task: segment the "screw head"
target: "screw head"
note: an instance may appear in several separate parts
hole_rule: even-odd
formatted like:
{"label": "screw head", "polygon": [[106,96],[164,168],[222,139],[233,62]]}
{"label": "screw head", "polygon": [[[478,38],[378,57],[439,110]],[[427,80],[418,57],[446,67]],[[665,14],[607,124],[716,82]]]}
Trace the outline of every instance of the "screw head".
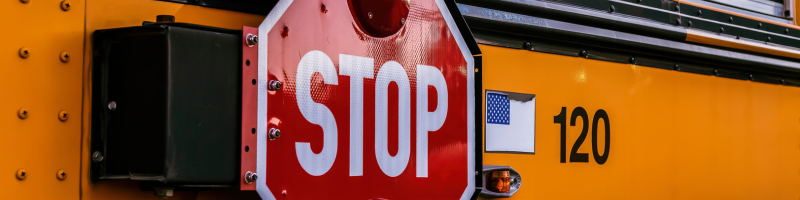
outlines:
{"label": "screw head", "polygon": [[272,140],[278,139],[280,137],[281,133],[279,129],[272,128],[269,130],[268,137],[271,141]]}
{"label": "screw head", "polygon": [[675,64],[674,67],[675,70],[680,71],[681,70],[679,64]]}
{"label": "screw head", "polygon": [[60,169],[62,170],[58,170],[56,176],[57,174],[57,178],[60,180],[65,180],[67,176],[66,172],[64,171],[66,170]]}
{"label": "screw head", "polygon": [[687,23],[688,27],[692,27],[693,26],[692,21],[687,21],[688,25]]}
{"label": "screw head", "polygon": [[95,151],[94,153],[93,151],[92,157],[92,161],[96,163],[101,162],[104,160],[104,157],[101,152],[97,151]]}
{"label": "screw head", "polygon": [[16,172],[16,176],[18,180],[24,180],[27,178],[27,174],[28,175],[26,170],[24,169],[18,169]]}
{"label": "screw head", "polygon": [[702,11],[700,10],[698,10],[697,13],[698,16],[702,15]]}
{"label": "screw head", "polygon": [[771,38],[769,35],[767,38],[767,42],[771,42]]}
{"label": "screw head", "polygon": [[258,178],[257,174],[249,171],[247,172],[246,173],[244,178],[245,182],[245,183],[250,184],[256,181]]}
{"label": "screw head", "polygon": [[632,64],[636,64],[636,62],[635,57],[630,57],[629,62]]}
{"label": "screw head", "polygon": [[678,5],[675,6],[675,11],[680,11],[680,6]]}
{"label": "screw head", "polygon": [[678,18],[676,20],[676,25],[681,25],[681,20],[682,19]]}
{"label": "screw head", "polygon": [[720,33],[724,32],[724,27],[720,27],[719,31],[720,29]]}
{"label": "screw head", "polygon": [[614,5],[610,5],[609,10],[611,12],[615,12],[615,8]]}
{"label": "screw head", "polygon": [[61,52],[60,56],[60,60],[65,63],[69,61],[71,58],[68,52]]}
{"label": "screw head", "polygon": [[585,50],[581,50],[579,53],[579,56],[586,58],[588,58],[588,54]]}
{"label": "screw head", "polygon": [[787,27],[785,30],[786,35],[787,34],[789,33],[789,29]]}
{"label": "screw head", "polygon": [[762,23],[758,23],[758,28],[762,28],[763,24]]}
{"label": "screw head", "polygon": [[116,110],[117,107],[117,103],[114,101],[110,101],[107,106],[110,111],[112,111]]}
{"label": "screw head", "polygon": [[63,110],[59,112],[58,116],[59,120],[63,121],[67,121],[68,117],[69,117],[67,111],[63,111]]}
{"label": "screw head", "polygon": [[729,22],[733,22],[733,17],[731,16],[729,16]]}
{"label": "screw head", "polygon": [[373,17],[373,16],[372,12],[368,12],[368,14],[367,14],[369,19],[372,19]]}
{"label": "screw head", "polygon": [[28,58],[30,55],[29,49],[25,47],[23,47],[19,49],[19,53],[18,51],[20,57],[24,59],[24,58]]}
{"label": "screw head", "polygon": [[18,111],[18,117],[21,119],[26,119],[29,115],[29,113],[26,108],[20,108]]}
{"label": "screw head", "polygon": [[530,50],[531,46],[531,43],[529,41],[525,41],[524,43],[523,41],[523,45],[522,48],[526,50]]}
{"label": "screw head", "polygon": [[254,45],[258,43],[258,39],[259,40],[257,35],[249,34],[246,37],[246,42],[248,46],[252,47]]}
{"label": "screw head", "polygon": [[61,2],[61,9],[64,11],[69,11],[71,8],[72,7],[69,1],[64,0],[64,1]]}
{"label": "screw head", "polygon": [[269,81],[268,90],[273,91],[280,90],[282,86],[282,83],[280,81],[276,80],[271,80]]}

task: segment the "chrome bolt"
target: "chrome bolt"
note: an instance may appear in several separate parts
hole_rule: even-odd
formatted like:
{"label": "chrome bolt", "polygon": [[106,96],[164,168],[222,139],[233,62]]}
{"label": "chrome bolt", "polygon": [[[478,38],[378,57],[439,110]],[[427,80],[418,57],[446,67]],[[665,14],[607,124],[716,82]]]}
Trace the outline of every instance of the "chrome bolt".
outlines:
{"label": "chrome bolt", "polygon": [[249,171],[245,173],[245,182],[248,184],[250,184],[256,181],[258,178],[257,174]]}
{"label": "chrome bolt", "polygon": [[268,137],[270,140],[274,140],[279,138],[281,134],[280,130],[279,129],[271,128],[269,131]]}
{"label": "chrome bolt", "polygon": [[92,155],[92,161],[98,163],[96,162],[100,162],[104,160],[104,156],[98,151],[95,151]]}
{"label": "chrome bolt", "polygon": [[246,37],[246,41],[247,45],[251,47],[256,44],[258,43],[258,36],[256,35],[248,34]]}
{"label": "chrome bolt", "polygon": [[282,86],[282,83],[279,81],[275,80],[271,80],[270,82],[269,80],[268,90],[273,91],[279,90]]}
{"label": "chrome bolt", "polygon": [[117,107],[117,105],[115,101],[110,101],[107,106],[110,111],[114,111]]}

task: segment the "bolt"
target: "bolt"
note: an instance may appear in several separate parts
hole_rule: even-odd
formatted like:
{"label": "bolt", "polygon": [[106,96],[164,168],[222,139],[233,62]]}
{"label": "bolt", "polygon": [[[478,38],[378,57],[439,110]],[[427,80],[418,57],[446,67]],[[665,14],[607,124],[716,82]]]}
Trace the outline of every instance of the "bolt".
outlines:
{"label": "bolt", "polygon": [[249,34],[246,37],[246,42],[248,46],[252,47],[254,45],[258,43],[258,37],[257,35]]}
{"label": "bolt", "polygon": [[27,118],[29,114],[26,108],[20,108],[18,111],[18,115],[20,119],[25,119]]}
{"label": "bolt", "polygon": [[279,129],[271,128],[269,131],[268,137],[270,140],[274,140],[279,138],[281,134],[280,130]]}
{"label": "bolt", "polygon": [[729,22],[733,22],[733,18],[731,15],[729,18]]}
{"label": "bolt", "polygon": [[61,2],[61,7],[63,11],[69,11],[71,8],[70,2],[65,0]]}
{"label": "bolt", "polygon": [[701,16],[702,15],[702,11],[700,10],[698,10],[697,13],[698,16]]}
{"label": "bolt", "polygon": [[789,33],[789,29],[787,27],[785,30],[786,35],[787,34]]}
{"label": "bolt", "polygon": [[367,14],[369,19],[372,19],[373,17],[373,16],[372,12],[368,12],[368,14]]}
{"label": "bolt", "polygon": [[686,24],[690,27],[692,27],[693,23],[692,25],[692,21],[688,21],[687,23],[689,24]]}
{"label": "bolt", "polygon": [[724,28],[722,27],[720,27],[720,33],[724,32]]}
{"label": "bolt", "polygon": [[636,62],[635,57],[631,57],[629,60],[630,63],[632,64],[636,64]]}
{"label": "bolt", "polygon": [[65,171],[66,170],[60,169],[62,170],[58,170],[56,176],[57,174],[57,178],[60,180],[65,180],[67,175]]}
{"label": "bolt", "polygon": [[61,52],[60,57],[61,61],[66,63],[67,62],[70,60],[70,57],[68,52]]}
{"label": "bolt", "polygon": [[588,58],[588,54],[585,50],[581,50],[579,53],[580,56],[583,57]]}
{"label": "bolt", "polygon": [[110,101],[107,106],[110,111],[112,111],[116,110],[117,107],[117,103],[114,101]]}
{"label": "bolt", "polygon": [[258,177],[257,174],[249,171],[247,172],[246,173],[244,178],[245,182],[245,183],[250,184],[257,181]]}
{"label": "bolt", "polygon": [[62,121],[67,121],[68,117],[68,115],[67,111],[60,111],[58,115],[59,119]]}
{"label": "bolt", "polygon": [[29,50],[25,47],[23,47],[19,49],[19,56],[22,58],[28,58],[29,56]]}
{"label": "bolt", "polygon": [[681,25],[681,20],[682,19],[678,18],[676,20],[676,25]]}
{"label": "bolt", "polygon": [[680,11],[680,6],[678,5],[675,6],[675,11],[679,11],[678,12]]}
{"label": "bolt", "polygon": [[27,173],[25,169],[18,169],[16,172],[16,176],[18,179],[19,180],[25,180],[27,177]]}
{"label": "bolt", "polygon": [[609,8],[610,13],[611,12],[615,12],[615,8],[612,4]]}
{"label": "bolt", "polygon": [[767,38],[767,42],[771,42],[771,38],[769,35]]}
{"label": "bolt", "polygon": [[675,64],[674,67],[675,70],[680,71],[681,70],[679,64]]}
{"label": "bolt", "polygon": [[274,80],[270,80],[269,83],[268,90],[273,91],[279,90],[282,86],[282,83],[280,81]]}
{"label": "bolt", "polygon": [[101,152],[97,151],[95,151],[92,155],[92,161],[96,163],[98,163],[104,160],[104,157]]}
{"label": "bolt", "polygon": [[763,24],[762,26],[762,23],[758,23],[758,28],[762,28]]}
{"label": "bolt", "polygon": [[523,42],[522,50],[523,49],[530,50],[531,44],[529,41],[527,41]]}

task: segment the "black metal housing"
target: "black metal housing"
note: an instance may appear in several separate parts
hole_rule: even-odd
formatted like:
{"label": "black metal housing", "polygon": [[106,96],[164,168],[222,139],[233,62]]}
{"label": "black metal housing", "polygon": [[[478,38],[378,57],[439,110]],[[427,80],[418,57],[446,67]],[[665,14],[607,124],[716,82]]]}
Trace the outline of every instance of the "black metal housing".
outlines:
{"label": "black metal housing", "polygon": [[[141,26],[94,31],[93,39],[93,77],[91,154],[100,154],[103,159],[94,158],[91,170],[92,179],[140,180],[146,182],[179,187],[189,185],[193,187],[235,185],[239,183],[241,104],[241,31],[177,23],[158,23]],[[112,101],[117,104],[113,111],[108,105]]]}

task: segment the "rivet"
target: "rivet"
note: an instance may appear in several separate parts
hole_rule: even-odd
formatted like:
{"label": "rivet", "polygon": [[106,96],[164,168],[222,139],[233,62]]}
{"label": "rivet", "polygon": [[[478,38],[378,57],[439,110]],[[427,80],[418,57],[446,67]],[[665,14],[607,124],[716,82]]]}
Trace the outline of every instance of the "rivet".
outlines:
{"label": "rivet", "polygon": [[30,54],[29,49],[25,47],[23,47],[19,49],[19,56],[22,58],[28,58]]}
{"label": "rivet", "polygon": [[61,52],[60,57],[60,59],[61,61],[66,63],[67,62],[70,60],[70,56],[68,52]]}
{"label": "rivet", "polygon": [[66,1],[62,1],[61,4],[61,9],[65,11],[69,11],[71,9],[71,5],[70,2],[65,0]]}
{"label": "rivet", "polygon": [[280,130],[279,129],[271,128],[269,131],[269,132],[268,136],[269,140],[274,140],[279,138],[281,134]]}
{"label": "rivet", "polygon": [[529,50],[530,50],[531,44],[529,41],[525,41],[523,44],[522,49]]}
{"label": "rivet", "polygon": [[769,35],[767,38],[767,42],[771,42],[771,38]]}
{"label": "rivet", "polygon": [[369,19],[372,19],[373,17],[373,16],[372,12],[368,12],[368,14],[367,14]]}
{"label": "rivet", "polygon": [[257,35],[249,34],[246,37],[246,44],[250,47],[251,47],[258,43],[258,39],[259,39]]}
{"label": "rivet", "polygon": [[258,177],[258,175],[256,173],[248,171],[246,173],[244,178],[246,183],[249,184],[250,184],[257,181]]}
{"label": "rivet", "polygon": [[731,16],[729,16],[729,22],[733,22],[733,17]]}
{"label": "rivet", "polygon": [[21,119],[26,119],[29,115],[29,113],[26,108],[20,108],[18,111],[18,117]]}
{"label": "rivet", "polygon": [[610,5],[609,10],[611,12],[615,12],[615,7],[612,5]]}
{"label": "rivet", "polygon": [[720,29],[720,33],[724,32],[724,27],[720,27],[719,31]]}
{"label": "rivet", "polygon": [[61,121],[67,121],[68,117],[68,115],[67,111],[63,111],[63,110],[59,112],[58,117]]}
{"label": "rivet", "polygon": [[112,111],[116,110],[117,107],[117,103],[114,101],[110,101],[107,106],[110,111]]}
{"label": "rivet", "polygon": [[678,18],[676,20],[676,25],[681,25],[681,20],[682,19]]}
{"label": "rivet", "polygon": [[674,67],[675,70],[680,71],[681,70],[679,64],[675,64]]}
{"label": "rivet", "polygon": [[762,23],[758,23],[758,28],[762,28],[763,24]]}
{"label": "rivet", "polygon": [[67,175],[65,171],[66,170],[60,169],[62,170],[58,170],[56,176],[57,174],[57,178],[60,180],[65,180]]}
{"label": "rivet", "polygon": [[16,176],[18,180],[24,180],[27,178],[27,174],[28,175],[26,170],[24,169],[18,169],[16,172]]}
{"label": "rivet", "polygon": [[94,153],[93,151],[92,157],[92,161],[96,163],[102,162],[104,159],[104,157],[101,152],[97,151],[95,151]]}
{"label": "rivet", "polygon": [[280,81],[274,80],[270,80],[269,83],[268,90],[273,91],[279,90],[282,86],[282,83]]}
{"label": "rivet", "polygon": [[688,21],[687,23],[689,24],[686,24],[690,27],[692,27],[693,23],[692,25],[692,21]]}
{"label": "rivet", "polygon": [[680,6],[678,5],[675,6],[675,11],[680,11]]}
{"label": "rivet", "polygon": [[700,10],[698,10],[697,13],[698,16],[701,16],[702,15],[702,11]]}

